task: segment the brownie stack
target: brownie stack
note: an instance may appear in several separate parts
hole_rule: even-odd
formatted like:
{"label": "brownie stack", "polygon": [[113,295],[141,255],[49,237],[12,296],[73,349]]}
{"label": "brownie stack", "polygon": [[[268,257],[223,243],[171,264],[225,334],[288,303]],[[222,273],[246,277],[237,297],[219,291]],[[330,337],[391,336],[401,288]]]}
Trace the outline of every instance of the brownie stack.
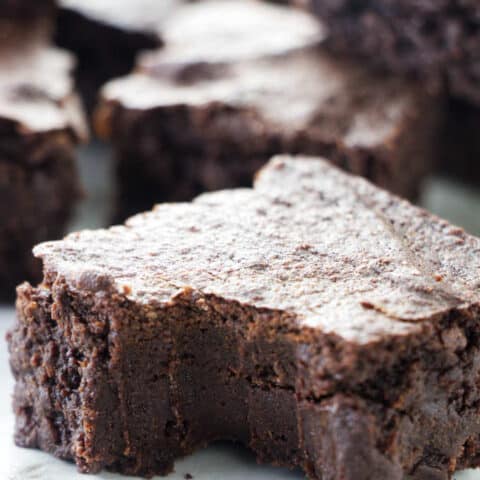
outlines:
{"label": "brownie stack", "polygon": [[11,364],[15,379],[16,440],[19,445],[38,448],[74,462],[82,472],[96,472],[103,468],[128,474],[149,476],[171,472],[175,459],[218,439],[230,439],[246,444],[261,462],[303,469],[311,480],[359,480],[448,479],[454,470],[479,465],[480,296],[480,240],[357,177],[349,176],[320,159],[281,157],[273,160],[256,178],[255,187],[204,194],[191,203],[165,204],[109,230],[85,231],[36,247],[35,254],[43,260],[44,278],[39,286],[22,285],[18,291],[18,321],[9,336]]}
{"label": "brownie stack", "polygon": [[31,249],[38,242],[61,237],[74,206],[81,193],[74,158],[75,147],[86,135],[81,107],[74,93],[71,72],[75,62],[69,53],[48,46],[49,30],[53,22],[51,2],[7,2],[0,7],[3,22],[8,20],[10,26],[8,39],[0,47],[0,300],[13,299],[16,285],[27,278],[32,280],[40,278],[39,263],[32,256]]}
{"label": "brownie stack", "polygon": [[254,172],[273,155],[284,152],[323,155],[337,165],[370,179],[379,185],[408,198],[415,198],[424,177],[432,167],[433,148],[440,118],[441,101],[411,81],[377,74],[357,63],[330,55],[323,47],[324,31],[314,17],[299,10],[265,4],[251,0],[211,0],[183,6],[169,19],[163,30],[165,46],[161,51],[144,55],[138,60],[136,71],[127,77],[110,82],[103,88],[103,100],[97,112],[96,123],[97,132],[112,143],[115,152],[119,189],[115,219],[120,220],[131,214],[149,208],[158,201],[185,201],[204,191],[250,185]]}

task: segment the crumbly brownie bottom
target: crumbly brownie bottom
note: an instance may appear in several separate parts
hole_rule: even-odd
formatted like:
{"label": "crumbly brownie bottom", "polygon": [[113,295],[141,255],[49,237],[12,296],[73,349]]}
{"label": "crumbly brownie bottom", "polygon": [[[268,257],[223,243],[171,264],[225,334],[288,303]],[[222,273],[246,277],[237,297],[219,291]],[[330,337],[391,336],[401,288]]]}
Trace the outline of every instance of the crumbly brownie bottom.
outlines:
{"label": "crumbly brownie bottom", "polygon": [[37,282],[41,277],[41,264],[34,257],[31,250],[39,242],[60,237],[64,234],[66,225],[80,194],[79,180],[70,140],[62,134],[53,134],[39,135],[23,144],[13,141],[7,146],[4,141],[0,141],[0,217],[2,221],[0,227],[0,300],[12,300],[15,295],[15,286],[26,279]]}
{"label": "crumbly brownie bottom", "polygon": [[113,292],[95,288],[90,277],[80,279],[91,291],[71,291],[61,278],[50,273],[38,289],[25,284],[19,288],[18,321],[9,338],[12,370],[16,378],[14,406],[17,419],[15,439],[20,446],[40,448],[64,459],[74,460],[82,472],[96,472],[103,468],[123,473],[149,476],[171,472],[174,460],[218,438],[242,442],[254,451],[259,461],[304,470],[311,479],[332,480],[402,480],[406,474],[415,479],[447,479],[455,469],[477,466],[480,429],[479,414],[480,337],[476,323],[480,312],[474,309],[446,318],[441,324],[425,322],[424,333],[413,338],[395,338],[355,353],[344,339],[314,331],[298,331],[284,314],[259,310],[212,296],[197,298],[186,293],[167,309],[144,309]]}

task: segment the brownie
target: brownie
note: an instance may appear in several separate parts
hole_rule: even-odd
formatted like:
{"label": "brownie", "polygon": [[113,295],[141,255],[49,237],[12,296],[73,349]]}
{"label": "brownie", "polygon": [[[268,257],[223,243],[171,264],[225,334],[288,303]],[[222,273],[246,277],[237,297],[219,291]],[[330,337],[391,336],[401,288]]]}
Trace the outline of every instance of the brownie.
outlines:
{"label": "brownie", "polygon": [[55,41],[61,47],[71,50],[78,58],[76,77],[79,88],[89,112],[93,109],[96,102],[98,89],[109,79],[129,73],[133,66],[136,55],[143,50],[157,48],[161,45],[160,28],[168,12],[179,0],[142,0],[133,2],[129,0],[109,0],[100,2],[96,0],[60,0]]}
{"label": "brownie", "polygon": [[16,380],[14,399],[17,445],[42,449],[60,458],[73,460],[81,472],[96,472],[104,468],[126,474],[149,476],[171,472],[174,459],[216,440],[230,440],[246,444],[261,462],[303,470],[311,480],[367,480],[448,479],[454,470],[479,464],[480,286],[480,240],[360,178],[346,174],[318,158],[278,156],[257,175],[254,188],[207,193],[188,203],[167,203],[111,229],[73,233],[61,241],[40,244],[34,252],[43,261],[44,279],[36,288],[26,283],[18,288],[18,321],[8,336],[11,367]]}
{"label": "brownie", "polygon": [[[424,176],[431,168],[437,123],[441,117],[441,101],[416,84],[400,78],[377,75],[361,65],[333,57],[322,47],[323,31],[311,15],[303,11],[249,1],[231,1],[227,3],[217,0],[186,6],[171,17],[164,30],[166,46],[163,50],[141,56],[134,74],[109,82],[104,88],[95,121],[97,133],[111,142],[114,148],[118,182],[118,199],[115,220],[123,220],[129,215],[149,208],[158,201],[185,201],[204,191],[250,185],[254,172],[274,154],[287,153],[322,155],[348,170],[364,176],[402,196],[415,199]],[[205,23],[202,19],[211,19],[212,24]]]}
{"label": "brownie", "polygon": [[311,0],[314,10],[329,27],[329,45],[337,53],[360,56],[368,62],[396,73],[412,75],[434,82],[446,80],[453,94],[480,105],[480,3],[476,0],[453,0],[431,1],[405,0]]}
{"label": "brownie", "polygon": [[69,73],[73,65],[72,58],[66,52],[39,45],[0,50],[0,300],[14,299],[16,285],[27,278],[34,280],[39,278],[41,271],[31,252],[31,248],[38,242],[61,237],[80,191],[75,162],[74,148],[85,135],[81,110],[72,89],[72,81]]}
{"label": "brownie", "polygon": [[0,6],[0,16],[2,20],[9,19],[23,21],[32,20],[32,19],[52,17],[54,15],[56,3],[55,0],[3,0]]}
{"label": "brownie", "polygon": [[39,37],[47,38],[51,35],[56,11],[55,0],[4,0],[0,2],[0,42],[3,47],[7,44],[12,45],[16,43],[24,43],[26,38],[33,34]]}

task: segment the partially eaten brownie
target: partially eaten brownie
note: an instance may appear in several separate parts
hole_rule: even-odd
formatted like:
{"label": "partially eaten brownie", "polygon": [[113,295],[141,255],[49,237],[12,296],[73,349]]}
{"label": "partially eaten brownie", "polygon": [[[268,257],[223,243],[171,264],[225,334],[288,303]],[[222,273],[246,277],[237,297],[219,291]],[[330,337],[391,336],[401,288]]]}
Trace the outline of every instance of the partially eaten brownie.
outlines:
{"label": "partially eaten brownie", "polygon": [[49,48],[41,44],[33,43],[13,48],[3,45],[0,49],[0,299],[14,299],[16,285],[27,278],[33,281],[40,278],[39,262],[35,260],[31,252],[32,247],[39,242],[59,238],[64,234],[66,224],[80,195],[80,187],[75,162],[75,147],[86,135],[82,111],[74,93],[70,73],[74,61],[66,52]]}
{"label": "partially eaten brownie", "polygon": [[277,157],[257,177],[254,188],[204,194],[191,203],[165,204],[129,220],[125,226],[75,233],[60,241],[39,245],[34,252],[43,260],[44,279],[36,288],[24,283],[18,290],[18,321],[9,336],[11,366],[15,377],[16,442],[22,446],[41,448],[59,457],[73,460],[83,473],[103,469],[148,476],[170,472],[175,459],[220,438],[242,442],[254,451],[259,461],[303,469],[310,479],[357,480],[448,479],[454,470],[478,465],[480,376],[480,240],[357,177],[345,174],[320,159]]}
{"label": "partially eaten brownie", "polygon": [[167,47],[157,53],[144,55],[138,64],[136,73],[109,83],[103,90],[103,101],[97,113],[97,132],[112,142],[115,152],[119,185],[117,219],[148,209],[156,202],[189,200],[199,193],[217,189],[251,185],[252,176],[272,155],[284,152],[323,155],[334,163],[350,171],[364,176],[400,195],[414,199],[426,173],[430,171],[442,102],[414,83],[373,73],[366,67],[331,56],[322,49],[323,31],[313,17],[302,11],[245,0],[225,2],[214,0],[185,6],[172,17],[163,30]]}

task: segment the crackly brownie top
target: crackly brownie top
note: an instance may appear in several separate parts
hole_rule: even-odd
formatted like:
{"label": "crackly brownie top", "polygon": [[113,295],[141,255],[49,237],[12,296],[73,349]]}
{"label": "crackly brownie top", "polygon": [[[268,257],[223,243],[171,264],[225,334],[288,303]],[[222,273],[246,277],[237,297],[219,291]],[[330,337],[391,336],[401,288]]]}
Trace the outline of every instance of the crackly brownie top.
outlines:
{"label": "crackly brownie top", "polygon": [[[143,56],[135,74],[108,83],[103,90],[103,98],[107,104],[113,102],[127,109],[143,110],[181,106],[197,109],[220,103],[235,108],[253,111],[266,127],[290,136],[299,131],[319,129],[324,140],[342,141],[348,146],[369,146],[387,143],[398,131],[398,124],[415,110],[419,90],[401,79],[380,77],[360,65],[331,57],[320,46],[321,30],[307,13],[247,1],[232,1],[234,9],[245,13],[232,15],[236,32],[231,36],[239,41],[228,43],[229,36],[213,27],[210,32],[199,27],[193,42],[187,34],[183,43],[180,38],[170,43],[163,51]],[[184,10],[201,12],[205,5],[201,2]],[[253,47],[252,42],[265,48],[264,53]],[[231,26],[228,17],[225,23],[225,32]],[[260,13],[249,18],[248,11]],[[261,32],[253,35],[252,29]],[[267,15],[271,11],[279,15]],[[225,41],[217,40],[224,35]],[[206,2],[211,5],[218,2]]]}
{"label": "crackly brownie top", "polygon": [[132,217],[125,225],[104,230],[76,232],[61,241],[40,244],[34,253],[44,261],[45,273],[66,279],[71,288],[96,293],[113,289],[140,304],[162,308],[186,295],[194,299],[208,294],[255,307],[286,311],[300,324],[330,332],[358,342],[369,342],[385,335],[406,334],[420,328],[423,320],[449,312],[453,308],[468,307],[480,301],[480,240],[360,179],[341,172],[320,159],[282,157],[274,158],[258,175],[253,189],[238,189],[205,194],[190,203],[164,204],[147,213]]}
{"label": "crackly brownie top", "polygon": [[74,66],[73,57],[65,51],[47,47],[40,43],[32,45],[28,44],[14,48],[0,48],[0,121],[12,123],[20,133],[37,132],[43,132],[68,128],[73,130],[81,139],[86,135],[84,121],[81,109],[74,94],[73,79],[71,73]]}
{"label": "crackly brownie top", "polygon": [[178,7],[184,0],[84,0],[59,0],[60,7],[70,10],[94,21],[129,31],[160,32],[164,23],[172,11],[174,7]]}

